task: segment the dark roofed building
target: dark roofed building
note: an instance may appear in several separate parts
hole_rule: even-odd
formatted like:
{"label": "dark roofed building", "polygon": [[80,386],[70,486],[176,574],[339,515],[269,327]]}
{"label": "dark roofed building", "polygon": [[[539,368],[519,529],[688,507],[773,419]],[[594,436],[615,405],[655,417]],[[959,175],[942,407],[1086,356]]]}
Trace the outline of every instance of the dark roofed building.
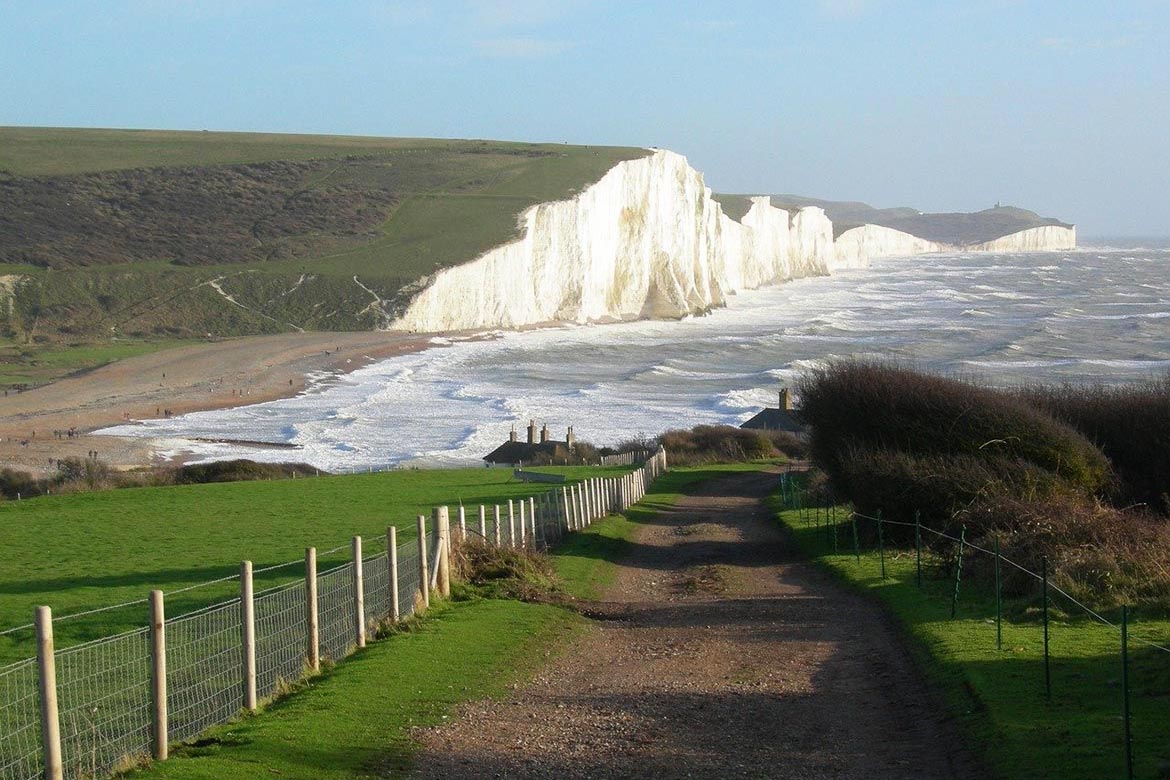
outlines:
{"label": "dark roofed building", "polygon": [[511,432],[509,440],[494,450],[483,458],[487,463],[516,466],[525,463],[531,463],[537,460],[562,461],[572,457],[575,441],[572,426],[568,428],[566,441],[554,441],[550,439],[548,425],[543,426],[540,432],[540,441],[536,440],[536,428],[535,421],[529,421],[527,442],[519,442],[515,429]]}
{"label": "dark roofed building", "polygon": [[788,388],[780,389],[778,408],[766,408],[741,425],[742,429],[769,430],[783,431],[798,434],[806,433],[806,428],[799,411],[793,408]]}

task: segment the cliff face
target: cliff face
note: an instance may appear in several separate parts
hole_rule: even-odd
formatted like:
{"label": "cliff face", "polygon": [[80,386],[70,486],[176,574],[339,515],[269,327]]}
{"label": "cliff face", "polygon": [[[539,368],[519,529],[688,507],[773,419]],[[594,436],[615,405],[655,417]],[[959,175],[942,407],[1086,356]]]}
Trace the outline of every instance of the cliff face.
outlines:
{"label": "cliff face", "polygon": [[771,207],[766,197],[756,199],[741,223],[727,218],[698,173],[678,154],[661,150],[645,158],[618,164],[598,182],[570,200],[539,204],[522,215],[523,237],[489,251],[470,263],[438,272],[392,327],[428,331],[517,326],[552,321],[588,322],[649,317],[680,317],[724,304],[727,294],[802,276],[827,274],[839,266],[833,249],[832,226],[820,208],[801,209],[791,220],[788,211]]}
{"label": "cliff face", "polygon": [[951,247],[914,236],[894,229],[876,225],[866,224],[843,232],[835,240],[835,251],[840,264],[852,267],[863,266],[870,257],[903,256],[950,251]]}
{"label": "cliff face", "polygon": [[983,252],[1012,252],[1057,251],[1076,248],[1076,227],[1046,226],[1026,229],[991,241],[964,245],[939,243],[883,226],[868,224],[844,231],[836,238],[835,247],[838,267],[862,267],[869,258],[891,256],[908,256],[931,253],[976,251]]}
{"label": "cliff face", "polygon": [[[474,261],[442,271],[433,276],[391,327],[425,332],[516,326],[557,321],[589,322],[626,319],[681,317],[723,305],[728,294],[786,280],[865,266],[869,257],[947,251],[948,247],[887,228],[867,225],[847,231],[834,242],[832,223],[820,207],[805,207],[791,212],[772,207],[768,197],[757,197],[740,222],[727,217],[698,172],[679,154],[661,150],[644,158],[620,163],[596,183],[569,200],[538,204],[522,215],[523,237],[491,250]],[[1045,234],[1020,240],[1038,248],[1046,241],[1057,241],[1062,249],[1068,238]]]}
{"label": "cliff face", "polygon": [[1076,227],[1043,226],[1020,231],[994,240],[963,247],[967,251],[1005,252],[1054,251],[1068,250],[1076,248]]}

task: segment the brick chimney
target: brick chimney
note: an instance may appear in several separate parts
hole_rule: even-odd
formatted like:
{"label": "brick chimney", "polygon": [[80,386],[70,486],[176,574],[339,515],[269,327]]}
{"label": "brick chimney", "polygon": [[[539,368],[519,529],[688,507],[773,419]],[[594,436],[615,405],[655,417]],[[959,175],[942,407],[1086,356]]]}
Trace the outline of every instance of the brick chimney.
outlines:
{"label": "brick chimney", "polygon": [[541,430],[540,435],[540,442],[543,444],[548,442],[550,434],[547,424],[544,424]]}
{"label": "brick chimney", "polygon": [[510,442],[517,442],[518,439],[517,432],[513,424],[510,434],[509,439]]}
{"label": "brick chimney", "polygon": [[536,433],[537,429],[534,420],[530,420],[528,428],[527,437],[527,441],[530,445],[536,443]]}
{"label": "brick chimney", "polygon": [[782,388],[779,392],[779,409],[784,410],[790,410],[793,408],[789,390],[786,388]]}
{"label": "brick chimney", "polygon": [[568,427],[566,442],[570,449],[574,446],[575,442],[575,437],[573,431],[573,426]]}

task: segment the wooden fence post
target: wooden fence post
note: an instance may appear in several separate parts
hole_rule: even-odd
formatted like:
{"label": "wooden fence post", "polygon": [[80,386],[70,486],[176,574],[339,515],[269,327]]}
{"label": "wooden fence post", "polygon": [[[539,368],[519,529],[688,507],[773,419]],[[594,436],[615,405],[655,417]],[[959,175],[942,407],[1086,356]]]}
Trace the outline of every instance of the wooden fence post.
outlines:
{"label": "wooden fence post", "polygon": [[354,633],[355,641],[358,648],[366,647],[366,629],[364,605],[364,571],[362,549],[362,536],[354,536],[352,540],[352,550],[353,566],[352,570],[353,586],[353,601]]}
{"label": "wooden fence post", "polygon": [[433,517],[439,549],[437,587],[439,594],[444,597],[450,597],[450,554],[451,540],[449,514],[449,509],[446,505],[433,509]]}
{"label": "wooden fence post", "polygon": [[496,547],[501,546],[501,510],[500,505],[496,504],[494,507],[493,526],[494,538],[494,543]]}
{"label": "wooden fence post", "polygon": [[426,533],[426,517],[418,514],[417,519],[418,551],[419,557],[419,589],[424,609],[429,607],[430,599],[429,586],[428,555]]}
{"label": "wooden fence post", "polygon": [[160,590],[151,590],[150,596],[151,677],[152,733],[152,754],[155,761],[162,761],[168,759],[168,748],[169,742],[168,729],[164,593]]}
{"label": "wooden fence post", "polygon": [[391,594],[390,605],[390,618],[395,623],[399,622],[401,615],[398,570],[398,563],[396,533],[396,526],[389,526],[386,531],[389,580]]}
{"label": "wooden fence post", "polygon": [[571,525],[569,487],[561,487],[561,511],[562,515],[561,522],[558,529],[558,536],[561,528],[568,529]]}
{"label": "wooden fence post", "polygon": [[519,499],[519,546],[522,548],[526,546],[527,528],[527,516],[526,501],[523,499]]}
{"label": "wooden fence post", "polygon": [[508,546],[514,548],[516,545],[516,535],[514,509],[514,504],[512,499],[508,499]]}
{"label": "wooden fence post", "polygon": [[460,542],[466,541],[466,518],[465,507],[460,503],[458,514],[460,533]]}
{"label": "wooden fence post", "polygon": [[244,710],[255,711],[257,707],[256,655],[254,598],[252,562],[245,559],[241,564],[240,576],[241,580],[242,679],[242,695]]}
{"label": "wooden fence post", "polygon": [[317,560],[315,547],[307,547],[305,554],[306,600],[305,622],[306,628],[306,658],[307,664],[311,671],[316,672],[320,670],[319,637],[317,571]]}
{"label": "wooden fence post", "polygon": [[47,606],[38,606],[35,612],[41,728],[41,736],[44,764],[44,775],[47,780],[63,780],[63,769],[55,670],[55,652],[51,609]]}
{"label": "wooden fence post", "polygon": [[488,541],[486,521],[486,509],[484,505],[479,505],[479,531],[482,541],[486,543]]}
{"label": "wooden fence post", "polygon": [[529,497],[529,504],[530,528],[533,549],[535,549],[537,545],[537,517],[536,502],[534,497]]}

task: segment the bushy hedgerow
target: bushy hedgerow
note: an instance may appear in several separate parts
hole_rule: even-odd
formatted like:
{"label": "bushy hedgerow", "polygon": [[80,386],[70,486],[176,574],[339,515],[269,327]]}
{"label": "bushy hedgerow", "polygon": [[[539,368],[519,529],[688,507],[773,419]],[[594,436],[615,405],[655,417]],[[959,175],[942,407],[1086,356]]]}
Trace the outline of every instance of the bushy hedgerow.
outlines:
{"label": "bushy hedgerow", "polygon": [[834,364],[810,373],[801,383],[802,414],[812,430],[811,455],[839,492],[865,508],[918,509],[934,518],[946,518],[980,498],[996,494],[1033,499],[1068,491],[1090,495],[1103,489],[1111,479],[1110,464],[1102,452],[1078,432],[1019,399],[967,383],[877,363],[851,362]]}
{"label": "bushy hedgerow", "polygon": [[1114,387],[1065,385],[1059,386],[1033,386],[1022,389],[1017,395],[1026,402],[1075,428],[1099,447],[1110,460],[1117,475],[1114,498],[1119,505],[1144,504],[1160,514],[1170,514],[1170,375],[1158,380]]}
{"label": "bushy hedgerow", "polygon": [[260,463],[246,459],[186,465],[176,468],[173,473],[173,484],[194,484],[272,479],[286,479],[296,476],[310,476],[316,474],[317,470],[305,464],[282,463],[278,464]]}
{"label": "bushy hedgerow", "polygon": [[751,430],[728,426],[699,425],[689,430],[671,430],[660,435],[657,440],[667,451],[669,462],[678,465],[699,465],[723,462],[740,462],[773,458],[801,451],[802,444],[790,434],[773,431]]}

